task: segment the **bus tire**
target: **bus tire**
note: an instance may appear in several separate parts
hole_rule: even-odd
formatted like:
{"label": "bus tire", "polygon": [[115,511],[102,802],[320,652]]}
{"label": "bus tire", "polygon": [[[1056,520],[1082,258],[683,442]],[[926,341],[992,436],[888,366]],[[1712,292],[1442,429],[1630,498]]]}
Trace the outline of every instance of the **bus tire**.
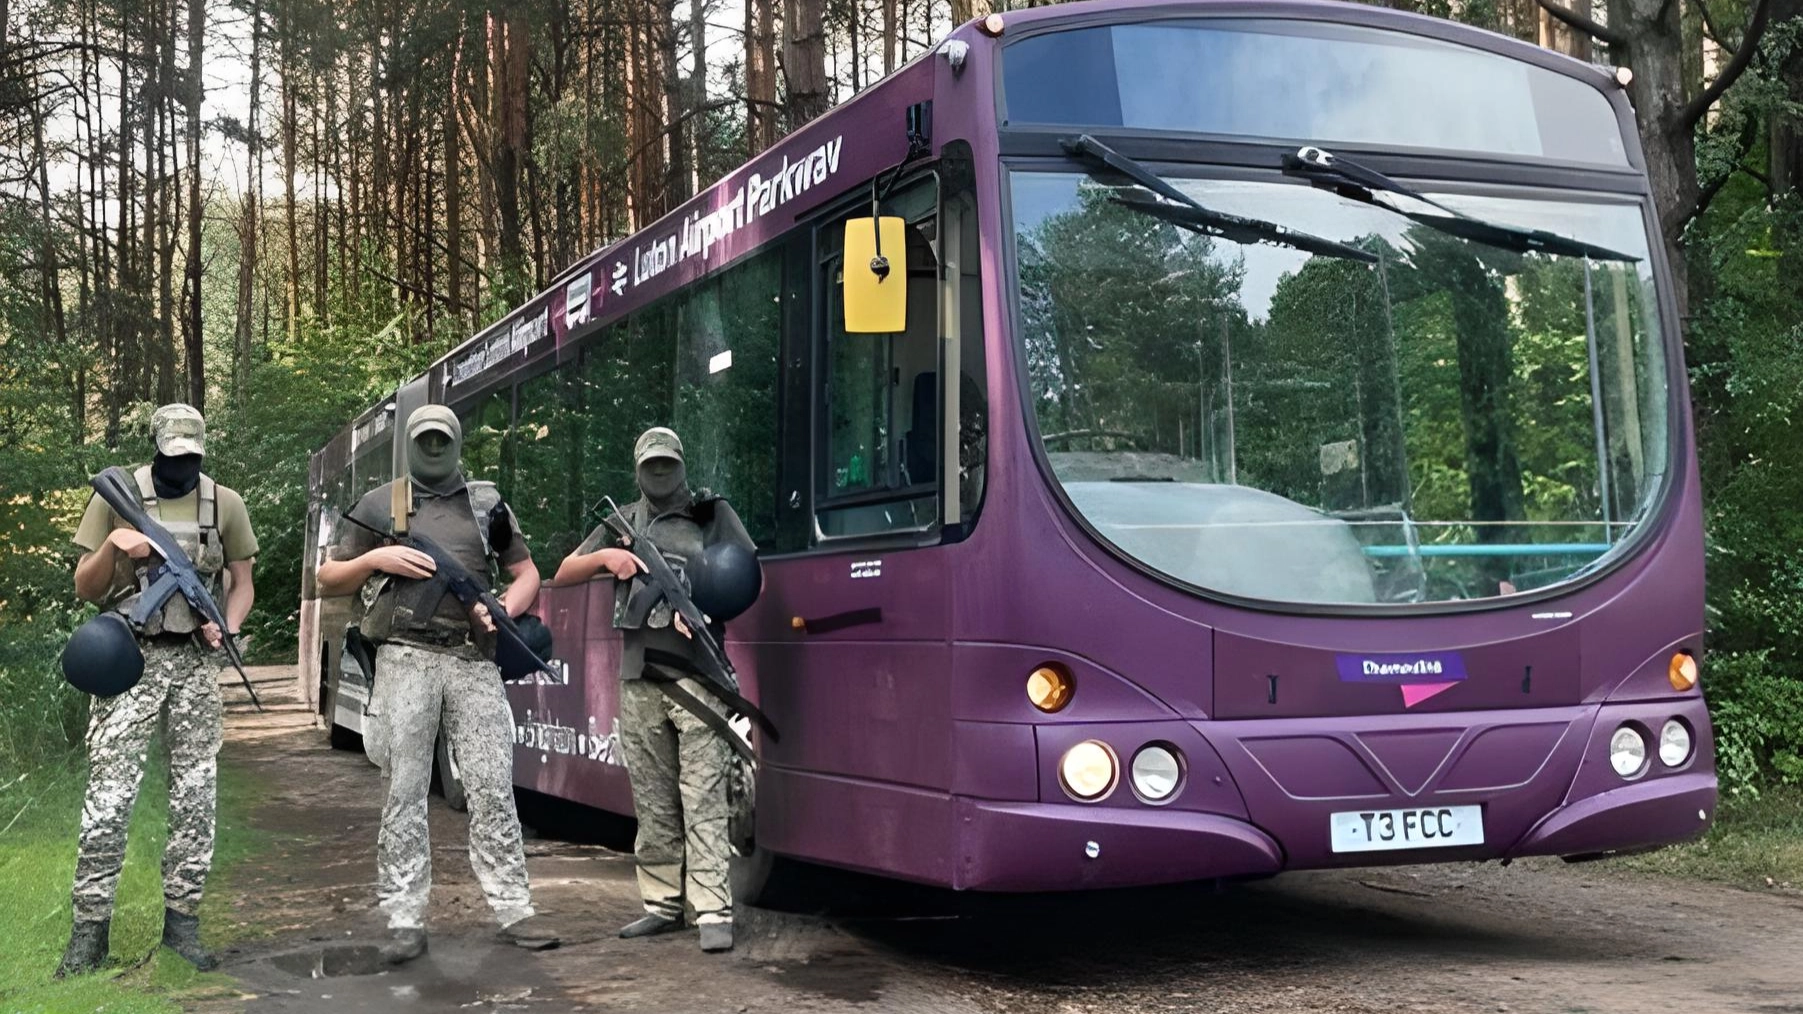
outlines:
{"label": "bus tire", "polygon": [[805,864],[776,854],[765,848],[755,846],[747,856],[732,850],[729,856],[729,882],[734,903],[791,912],[807,899],[806,883],[808,869]]}
{"label": "bus tire", "polygon": [[357,733],[334,722],[330,722],[328,736],[329,745],[333,750],[342,751],[350,751],[359,750],[362,745],[362,737]]}
{"label": "bus tire", "polygon": [[457,812],[465,812],[467,808],[467,799],[456,762],[446,737],[441,733],[437,740],[435,751],[435,781],[448,807]]}

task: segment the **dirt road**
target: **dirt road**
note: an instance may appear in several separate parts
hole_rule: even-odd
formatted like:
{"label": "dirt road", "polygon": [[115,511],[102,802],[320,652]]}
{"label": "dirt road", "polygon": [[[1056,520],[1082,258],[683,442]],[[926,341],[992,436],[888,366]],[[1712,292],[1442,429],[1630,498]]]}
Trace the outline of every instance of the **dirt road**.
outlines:
{"label": "dirt road", "polygon": [[409,967],[373,973],[371,957],[384,925],[374,905],[374,847],[384,781],[360,754],[334,752],[279,682],[260,688],[275,706],[264,716],[231,709],[224,763],[249,769],[270,789],[252,819],[266,834],[264,847],[223,885],[244,922],[268,931],[227,956],[244,994],[228,1006],[255,1012],[519,1011],[746,1012],[754,1011],[1111,1012],[1635,1012],[1800,1012],[1800,899],[1626,875],[1601,865],[1568,867],[1555,861],[1289,875],[1224,891],[1182,888],[1077,896],[978,898],[902,888],[831,874],[820,877],[821,913],[742,911],[738,946],[729,956],[703,956],[691,932],[629,943],[612,932],[638,914],[630,854],[528,835],[534,900],[568,932],[562,949],[531,955],[497,943],[466,859],[463,817],[432,800],[434,871],[430,954]]}

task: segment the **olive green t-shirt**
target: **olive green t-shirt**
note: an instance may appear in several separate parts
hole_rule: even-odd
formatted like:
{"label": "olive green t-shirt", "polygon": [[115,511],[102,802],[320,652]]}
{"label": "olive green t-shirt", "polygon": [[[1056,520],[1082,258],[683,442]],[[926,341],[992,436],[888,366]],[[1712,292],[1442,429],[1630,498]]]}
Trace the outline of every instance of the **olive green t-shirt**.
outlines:
{"label": "olive green t-shirt", "polygon": [[[239,494],[226,486],[215,484],[217,522],[227,563],[255,558],[259,548],[246,508]],[[105,541],[112,529],[130,527],[96,494],[90,498],[74,538],[75,544],[85,552],[95,552]],[[199,520],[199,487],[179,499],[160,499],[151,515],[162,521],[193,522]]]}
{"label": "olive green t-shirt", "polygon": [[[489,578],[490,566],[476,522],[467,484],[460,482],[450,492],[438,494],[416,483],[414,489],[415,512],[411,522],[413,532],[427,536],[474,577]],[[377,530],[386,531],[392,527],[391,504],[393,481],[367,492],[350,512],[352,517]],[[383,545],[383,540],[369,529],[347,522],[340,525],[330,556],[334,561],[352,560]],[[467,609],[452,595],[444,595],[431,622],[405,625],[396,634],[434,629],[468,630]],[[512,510],[506,512],[511,535],[506,548],[496,552],[496,558],[504,569],[530,559],[530,553]],[[390,581],[397,586],[405,581],[399,578]]]}
{"label": "olive green t-shirt", "polygon": [[[215,483],[216,520],[226,563],[253,559],[260,549],[240,494],[226,486]],[[74,538],[75,543],[85,554],[97,551],[114,528],[130,528],[98,494],[90,498]],[[150,515],[160,521],[177,522],[194,522],[199,520],[199,485],[194,491],[178,499],[160,499]],[[134,582],[132,562],[123,554],[117,555],[110,599],[131,588]]]}

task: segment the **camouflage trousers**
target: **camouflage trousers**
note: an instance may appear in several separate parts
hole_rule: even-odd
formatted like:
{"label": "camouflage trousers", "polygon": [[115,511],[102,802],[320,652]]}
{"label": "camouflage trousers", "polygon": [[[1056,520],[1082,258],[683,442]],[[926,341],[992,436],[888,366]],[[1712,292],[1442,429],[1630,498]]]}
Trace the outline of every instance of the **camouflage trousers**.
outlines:
{"label": "camouflage trousers", "polygon": [[[638,827],[635,845],[638,885],[645,911],[667,918],[682,919],[685,898],[695,913],[697,924],[732,921],[732,904],[728,868],[730,850],[728,780],[736,757],[721,736],[661,692],[653,681],[629,678],[620,682],[621,743],[630,778]],[[707,692],[686,678],[681,684],[697,699],[708,700]]]}
{"label": "camouflage trousers", "polygon": [[73,890],[74,917],[78,921],[110,920],[125,853],[128,826],[154,732],[161,726],[169,765],[169,830],[162,863],[166,907],[184,914],[197,915],[214,848],[217,760],[222,738],[222,701],[217,681],[218,663],[213,655],[188,643],[143,643],[144,676],[132,689],[112,698],[93,698],[86,738],[89,756],[89,777],[83,809]]}
{"label": "camouflage trousers", "polygon": [[473,870],[502,926],[533,915],[521,831],[512,790],[513,720],[495,663],[409,645],[385,644],[378,647],[374,708],[388,729],[388,792],[378,836],[378,896],[392,928],[423,927],[432,876],[427,803],[437,737],[442,725],[464,787],[469,812],[469,858]]}

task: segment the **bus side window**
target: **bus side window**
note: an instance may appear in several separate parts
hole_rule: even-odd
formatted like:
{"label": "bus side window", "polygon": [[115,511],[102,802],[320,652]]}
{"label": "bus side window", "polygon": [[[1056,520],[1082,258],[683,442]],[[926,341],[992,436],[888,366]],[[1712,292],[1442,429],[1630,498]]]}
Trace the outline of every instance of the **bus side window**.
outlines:
{"label": "bus side window", "polygon": [[825,419],[821,434],[822,480],[816,521],[821,538],[841,538],[929,528],[935,523],[938,507],[937,471],[938,365],[937,262],[932,245],[935,223],[932,212],[933,188],[930,184],[913,187],[892,201],[898,210],[920,207],[906,226],[903,256],[894,259],[905,264],[907,287],[906,330],[891,335],[848,333],[844,328],[843,253],[832,250],[820,270],[826,310],[823,357]]}

